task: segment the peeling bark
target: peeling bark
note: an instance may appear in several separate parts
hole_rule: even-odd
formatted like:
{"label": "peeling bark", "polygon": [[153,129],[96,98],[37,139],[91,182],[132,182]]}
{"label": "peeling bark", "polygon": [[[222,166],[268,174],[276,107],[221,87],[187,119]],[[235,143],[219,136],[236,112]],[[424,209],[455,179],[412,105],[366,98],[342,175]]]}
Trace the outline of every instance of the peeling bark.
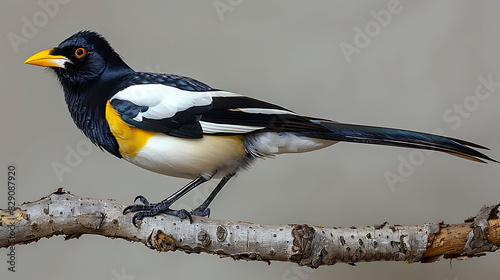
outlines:
{"label": "peeling bark", "polygon": [[84,234],[94,234],[136,242],[140,242],[152,249],[164,252],[180,250],[189,253],[208,253],[238,260],[276,261],[295,262],[302,266],[316,267],[338,263],[350,263],[378,261],[404,261],[408,263],[437,261],[439,257],[465,259],[484,255],[484,253],[496,251],[500,243],[500,224],[497,214],[498,205],[483,208],[476,217],[468,219],[464,224],[448,225],[441,223],[432,223],[416,226],[392,226],[387,223],[359,228],[328,228],[303,224],[279,225],[262,225],[245,222],[224,221],[194,216],[192,223],[172,216],[164,215],[144,219],[137,229],[131,223],[132,214],[123,215],[122,210],[129,204],[112,200],[82,198],[61,190],[37,201],[22,204],[13,211],[0,210],[0,248],[18,244],[26,244],[56,235],[65,235],[66,239],[77,238]]}

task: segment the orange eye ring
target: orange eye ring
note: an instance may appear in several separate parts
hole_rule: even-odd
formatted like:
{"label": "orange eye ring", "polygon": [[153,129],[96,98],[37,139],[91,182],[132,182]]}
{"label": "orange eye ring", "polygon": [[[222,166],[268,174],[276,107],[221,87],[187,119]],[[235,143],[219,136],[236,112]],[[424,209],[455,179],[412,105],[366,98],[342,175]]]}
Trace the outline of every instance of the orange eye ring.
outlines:
{"label": "orange eye ring", "polygon": [[75,55],[77,58],[81,58],[85,56],[86,54],[86,52],[84,48],[79,48],[75,50]]}

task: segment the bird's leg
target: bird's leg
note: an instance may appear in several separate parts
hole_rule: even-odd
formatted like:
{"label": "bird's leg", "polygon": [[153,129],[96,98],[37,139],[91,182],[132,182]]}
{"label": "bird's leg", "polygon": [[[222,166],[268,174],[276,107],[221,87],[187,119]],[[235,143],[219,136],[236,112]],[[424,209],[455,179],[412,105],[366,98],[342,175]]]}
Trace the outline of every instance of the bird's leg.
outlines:
{"label": "bird's leg", "polygon": [[210,208],[208,208],[209,205],[224,186],[235,174],[231,173],[222,178],[221,180],[205,201],[199,206],[197,208],[190,212],[190,214],[198,216],[208,217],[210,214]]}
{"label": "bird's leg", "polygon": [[150,217],[163,213],[176,216],[182,219],[188,218],[191,222],[191,214],[184,209],[176,210],[169,209],[171,205],[187,193],[196,187],[210,179],[204,176],[200,176],[195,179],[179,190],[161,202],[152,204],[145,197],[141,195],[137,196],[133,201],[140,200],[143,204],[136,204],[128,206],[123,210],[123,215],[128,211],[132,212],[136,212],[132,219],[132,223],[137,227],[136,221],[141,220],[145,217]]}

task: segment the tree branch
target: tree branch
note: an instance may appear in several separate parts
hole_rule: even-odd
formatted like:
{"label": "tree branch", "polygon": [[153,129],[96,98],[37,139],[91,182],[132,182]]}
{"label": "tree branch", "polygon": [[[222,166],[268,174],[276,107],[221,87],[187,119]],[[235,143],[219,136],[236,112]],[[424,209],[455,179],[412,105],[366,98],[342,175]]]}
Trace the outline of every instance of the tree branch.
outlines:
{"label": "tree branch", "polygon": [[480,256],[490,251],[496,251],[500,243],[500,222],[496,212],[499,205],[483,207],[477,215],[461,224],[432,223],[416,226],[392,226],[387,223],[359,228],[325,228],[321,226],[297,225],[262,225],[245,222],[226,221],[193,216],[193,222],[166,215],[147,218],[136,229],[131,222],[132,214],[123,215],[122,210],[129,204],[119,201],[78,197],[60,189],[56,192],[35,202],[24,203],[14,209],[0,210],[0,248],[29,243],[56,235],[65,235],[67,239],[77,238],[84,234],[92,234],[144,243],[147,247],[160,251],[172,251],[179,250],[189,253],[208,253],[239,260],[278,261],[293,262],[315,268],[322,265],[330,265],[341,262],[348,263],[375,261],[404,261],[408,263],[437,261],[439,257],[463,259]]}

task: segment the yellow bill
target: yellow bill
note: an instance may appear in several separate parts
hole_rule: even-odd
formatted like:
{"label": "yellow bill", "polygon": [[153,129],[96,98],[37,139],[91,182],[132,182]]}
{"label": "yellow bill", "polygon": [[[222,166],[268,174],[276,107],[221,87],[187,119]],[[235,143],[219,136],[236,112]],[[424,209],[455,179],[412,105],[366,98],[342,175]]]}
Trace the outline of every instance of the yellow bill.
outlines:
{"label": "yellow bill", "polygon": [[60,55],[52,55],[51,52],[54,49],[48,49],[43,51],[42,51],[33,55],[27,59],[24,63],[34,65],[46,67],[54,67],[65,68],[65,66],[64,66],[66,62],[70,62],[70,60],[64,56]]}

